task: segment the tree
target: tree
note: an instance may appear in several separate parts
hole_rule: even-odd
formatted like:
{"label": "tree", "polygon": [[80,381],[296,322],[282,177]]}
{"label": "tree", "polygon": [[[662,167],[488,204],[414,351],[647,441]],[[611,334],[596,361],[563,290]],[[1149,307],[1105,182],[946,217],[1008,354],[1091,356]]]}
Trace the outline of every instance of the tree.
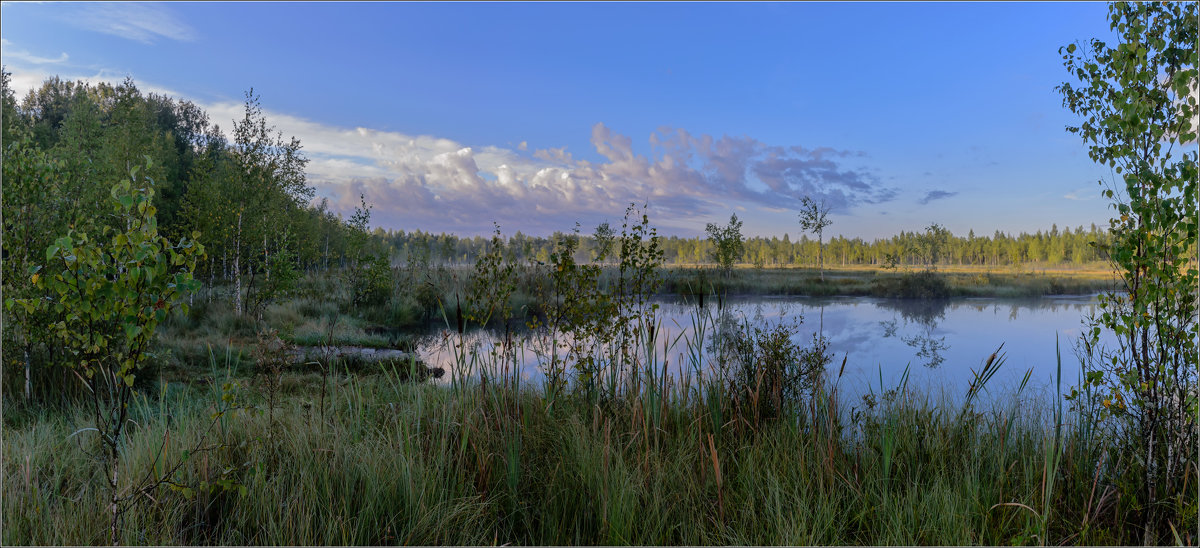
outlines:
{"label": "tree", "polygon": [[721,227],[713,223],[708,223],[705,230],[709,235],[708,240],[713,244],[712,257],[720,266],[725,277],[729,277],[736,261],[741,257],[744,245],[741,232],[742,222],[737,218],[736,213],[731,215],[729,225]]}
{"label": "tree", "polygon": [[[224,199],[235,218],[232,233],[232,248],[234,289],[233,304],[235,315],[243,312],[243,270],[253,270],[253,264],[242,263],[243,254],[260,260],[263,266],[269,261],[268,239],[277,236],[284,213],[296,207],[302,207],[315,195],[315,189],[306,185],[304,169],[308,161],[302,154],[299,140],[295,138],[285,141],[281,133],[268,124],[252,88],[246,94],[244,118],[234,123],[234,140],[229,151],[235,167],[225,193]],[[260,240],[264,242],[262,253],[248,254],[249,247]]]}
{"label": "tree", "polygon": [[823,200],[819,205],[807,196],[803,198],[801,209],[799,216],[800,224],[803,230],[814,233],[818,236],[818,257],[821,279],[824,282],[823,271],[823,230],[833,223],[827,218],[830,208]]}
{"label": "tree", "polygon": [[64,366],[71,368],[87,387],[94,427],[105,453],[105,476],[109,489],[110,539],[115,546],[119,539],[119,520],[124,509],[144,495],[141,491],[123,496],[119,488],[123,439],[136,373],[144,366],[156,328],[174,309],[188,310],[181,298],[199,285],[192,277],[197,257],[205,252],[196,239],[198,233],[175,244],[157,234],[156,210],[152,203],[154,181],[138,175],[139,166],[135,166],[127,179],[112,187],[111,200],[124,229],[105,228],[101,237],[93,239],[86,233],[72,230],[45,249],[46,265],[31,268],[31,281],[47,295],[43,298],[7,299],[4,306],[12,311],[18,303],[27,313],[45,309],[60,319],[50,327],[52,336],[65,352]]}
{"label": "tree", "polygon": [[947,229],[936,223],[926,227],[926,232],[921,238],[921,242],[924,249],[929,267],[935,266],[942,256],[950,240],[951,234]]}
{"label": "tree", "polygon": [[[58,214],[61,209],[57,199],[64,184],[61,164],[35,146],[29,128],[21,127],[15,130],[12,138],[4,142],[2,212],[3,237],[0,241],[3,248],[3,259],[0,263],[3,283],[3,294],[6,300],[32,298],[37,294],[36,279],[30,279],[29,270],[45,258],[42,252],[52,241],[54,233],[65,232],[69,222]],[[11,364],[20,355],[24,376],[24,394],[27,399],[34,395],[34,376],[41,372],[32,368],[39,349],[53,350],[56,346],[49,343],[49,325],[57,320],[48,311],[36,309],[23,310],[9,307],[2,331],[5,365]]]}
{"label": "tree", "polygon": [[611,256],[613,247],[615,240],[615,233],[609,223],[606,221],[596,227],[593,237],[595,241],[595,252],[596,260],[603,264],[606,259]]}
{"label": "tree", "polygon": [[[1195,483],[1185,480],[1197,467],[1197,267],[1196,262],[1197,216],[1197,20],[1197,3],[1116,3],[1109,5],[1110,27],[1120,38],[1114,47],[1094,38],[1088,45],[1073,43],[1060,49],[1066,69],[1079,81],[1058,86],[1064,106],[1084,120],[1066,130],[1083,138],[1094,161],[1110,166],[1121,179],[1103,191],[1117,215],[1110,220],[1111,242],[1104,248],[1120,275],[1124,291],[1102,295],[1099,315],[1091,317],[1091,330],[1084,336],[1086,377],[1073,396],[1079,404],[1116,420],[1112,432],[1128,475],[1137,485],[1127,495],[1144,528],[1145,544],[1170,542],[1169,510],[1184,513],[1190,500],[1194,520]],[[1111,330],[1116,336],[1117,348],[1099,348],[1100,331]]]}
{"label": "tree", "polygon": [[365,305],[380,304],[391,296],[392,284],[390,261],[387,252],[372,250],[374,242],[368,232],[371,206],[365,202],[365,196],[360,195],[361,207],[356,207],[354,213],[346,223],[347,233],[346,253],[349,263],[344,272],[344,278],[349,289],[350,307],[355,308]]}
{"label": "tree", "polygon": [[16,128],[22,124],[23,120],[18,112],[16,99],[11,86],[11,74],[4,68],[0,68],[0,100],[2,100],[2,113],[0,113],[0,143],[7,144],[12,142],[16,136]]}

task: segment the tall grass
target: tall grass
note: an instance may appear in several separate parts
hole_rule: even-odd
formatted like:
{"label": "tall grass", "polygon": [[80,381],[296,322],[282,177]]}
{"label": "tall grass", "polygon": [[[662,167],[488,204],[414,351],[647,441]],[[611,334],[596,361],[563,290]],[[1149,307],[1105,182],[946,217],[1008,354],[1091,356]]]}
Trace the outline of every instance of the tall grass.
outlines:
{"label": "tall grass", "polygon": [[[399,363],[367,372],[333,368],[319,381],[309,373],[291,373],[283,384],[320,383],[320,402],[316,385],[282,390],[273,414],[262,412],[262,395],[236,377],[236,352],[211,360],[209,383],[161,383],[140,402],[127,440],[124,478],[162,462],[175,462],[213,426],[213,411],[229,401],[260,410],[223,416],[210,435],[222,448],[191,457],[172,480],[181,488],[150,492],[124,523],[121,541],[132,544],[1005,544],[1115,544],[1138,541],[1140,531],[1127,526],[1109,488],[1117,469],[1086,420],[1064,415],[1061,406],[1016,392],[980,408],[975,395],[1004,360],[998,353],[985,362],[963,405],[900,385],[880,388],[869,406],[840,401],[836,383],[822,381],[777,416],[761,416],[750,410],[764,380],[731,385],[717,369],[724,362],[759,368],[759,361],[723,361],[704,348],[718,326],[711,314],[697,313],[692,320],[695,338],[666,339],[661,325],[635,330],[641,350],[630,362],[611,362],[599,392],[588,392],[571,378],[554,393],[521,381],[520,352],[502,344],[492,353],[458,345],[451,381],[443,385],[412,383]],[[81,409],[18,409],[5,397],[3,544],[96,544],[107,534],[101,483],[87,454],[86,420]],[[1196,516],[1174,515],[1181,541],[1195,543]],[[677,360],[678,375],[667,375],[672,359],[659,360],[656,344]]]}

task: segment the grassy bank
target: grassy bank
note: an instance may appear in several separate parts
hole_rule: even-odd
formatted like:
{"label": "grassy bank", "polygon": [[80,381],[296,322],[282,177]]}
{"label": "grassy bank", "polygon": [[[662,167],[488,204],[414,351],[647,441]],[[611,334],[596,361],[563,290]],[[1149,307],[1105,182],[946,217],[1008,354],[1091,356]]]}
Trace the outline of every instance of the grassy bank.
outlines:
{"label": "grassy bank", "polygon": [[[994,271],[981,268],[945,267],[935,271],[896,272],[866,267],[828,268],[822,281],[819,270],[804,268],[735,268],[727,279],[710,266],[664,268],[657,296],[715,299],[720,296],[771,295],[806,296],[867,296],[915,299],[962,297],[1036,297],[1062,295],[1089,295],[1114,287],[1113,273],[1096,269],[1070,270]],[[401,349],[412,348],[412,333],[456,323],[456,303],[465,303],[466,282],[472,274],[471,269],[442,267],[416,272],[397,267],[395,277],[398,281],[388,299],[349,310],[346,289],[335,274],[305,276],[292,296],[264,307],[260,314],[263,322],[278,330],[285,340],[302,347],[328,344]],[[186,318],[172,318],[163,336],[167,346],[176,349],[172,364],[204,363],[207,346],[245,345],[256,334],[256,317],[234,315],[226,304],[228,287],[209,288]],[[548,273],[545,266],[525,265],[519,268],[514,291],[507,302],[516,325],[537,317],[544,319],[549,297],[545,283]],[[603,269],[599,283],[613,287],[618,274],[611,266]]]}
{"label": "grassy bank", "polygon": [[[410,286],[399,286],[387,301],[349,309],[346,288],[335,275],[314,275],[303,278],[294,293],[280,301],[264,306],[260,313],[237,316],[229,309],[225,287],[208,288],[197,298],[188,314],[172,316],[159,330],[159,360],[152,364],[173,380],[185,380],[193,371],[207,367],[209,348],[232,348],[236,372],[246,367],[258,329],[264,325],[276,330],[284,341],[301,347],[346,346],[412,351],[418,336],[433,327],[456,327],[456,302],[463,302],[462,283],[472,273],[468,270],[437,269],[422,273],[397,274],[397,278],[430,279],[430,283],[413,284],[434,295],[416,299]],[[926,272],[894,272],[862,267],[827,269],[824,282],[816,269],[735,269],[727,279],[711,268],[685,267],[662,270],[663,283],[657,294],[661,297],[705,298],[714,303],[719,295],[866,296],[899,298],[1000,297],[1027,297],[1092,294],[1112,286],[1111,274],[1097,270],[1012,273],[960,268]],[[521,326],[534,318],[545,319],[548,297],[537,270],[529,266],[521,275],[509,300],[512,326]],[[613,285],[617,273],[611,268],[602,273],[602,283]],[[498,326],[498,314],[492,321],[492,327]]]}
{"label": "grassy bank", "polygon": [[665,271],[663,293],[694,296],[698,293],[738,295],[867,296],[905,298],[956,297],[1031,297],[1092,294],[1112,288],[1116,279],[1112,272],[1097,269],[1075,270],[1049,270],[1041,269],[1015,272],[1011,269],[989,269],[974,267],[941,267],[933,271],[895,271],[866,267],[826,268],[823,281],[819,270],[807,268],[735,268],[727,279],[713,269],[701,267],[682,267]]}
{"label": "grassy bank", "polygon": [[[273,370],[254,361],[262,352],[261,328],[271,326],[286,343],[405,347],[405,336],[379,329],[382,312],[403,299],[360,312],[344,309],[344,295],[328,277],[306,278],[291,299],[267,306],[252,317],[231,315],[218,298],[201,295],[188,316],[176,316],[162,327],[159,360],[139,374],[119,471],[121,496],[135,503],[121,520],[120,541],[129,544],[1023,544],[1140,544],[1139,505],[1127,496],[1126,460],[1093,407],[1064,412],[1061,402],[1022,392],[990,396],[987,408],[970,404],[1003,358],[992,355],[967,397],[912,392],[907,386],[875,387],[860,401],[840,400],[840,370],[817,340],[802,348],[785,325],[727,325],[697,312],[690,339],[657,341],[645,322],[654,309],[619,307],[593,329],[586,314],[567,332],[536,331],[537,335],[576,346],[551,367],[542,386],[521,384],[512,353],[457,354],[456,375],[438,382],[424,380],[412,364],[314,361]],[[106,542],[110,517],[103,469],[93,457],[99,445],[83,393],[27,403],[9,390],[4,395],[3,544],[98,544]],[[952,276],[981,276],[989,286],[1007,282],[978,273],[895,274],[828,272],[822,286],[844,280],[901,292],[943,291]],[[1196,470],[1188,470],[1165,512],[1180,544],[1196,541]],[[777,292],[815,272],[745,269],[726,281]],[[665,273],[673,292],[711,271],[678,270]],[[670,377],[652,349],[660,346],[691,374]],[[442,322],[455,323],[441,304]],[[510,297],[533,302],[532,293]]]}
{"label": "grassy bank", "polygon": [[[405,384],[386,374],[334,378],[324,413],[302,383],[280,403],[272,426],[262,411],[228,416],[210,442],[228,445],[187,463],[179,478],[181,485],[228,479],[233,487],[186,494],[165,489],[153,493],[127,518],[122,539],[126,544],[792,544],[899,544],[1120,543],[1126,540],[1115,504],[1096,506],[1091,458],[1085,441],[1069,433],[1056,448],[1054,432],[1043,429],[1043,410],[1021,402],[980,414],[944,409],[919,396],[904,395],[852,424],[841,424],[821,400],[786,420],[752,427],[713,426],[714,393],[697,402],[632,397],[596,407],[579,398],[561,398],[552,405],[539,393],[503,388],[453,388]],[[99,544],[105,541],[107,519],[95,469],[81,449],[75,430],[86,421],[81,411],[7,411],[5,415],[5,544]],[[140,406],[128,444],[127,475],[149,467],[161,453],[174,460],[209,427],[215,391],[169,384],[162,401]],[[1052,455],[1058,455],[1058,472],[1046,468]],[[162,433],[170,428],[171,444],[162,447]]]}
{"label": "grassy bank", "polygon": [[[1141,541],[1128,502],[1116,494],[1123,468],[1092,422],[1018,389],[987,408],[951,405],[933,395],[882,386],[861,402],[839,402],[835,366],[795,399],[771,400],[762,379],[775,376],[770,356],[783,350],[759,335],[745,333],[753,342],[742,369],[707,378],[662,376],[653,362],[641,364],[641,374],[591,390],[577,379],[557,390],[522,386],[503,374],[503,359],[484,357],[486,375],[460,376],[447,384],[413,384],[402,363],[363,369],[288,370],[272,399],[261,375],[239,374],[231,352],[214,352],[206,375],[182,383],[160,380],[134,401],[121,476],[161,475],[179,464],[170,484],[144,492],[122,523],[121,542],[128,544],[656,544],[1127,544]],[[104,544],[109,520],[98,466],[87,456],[94,443],[85,406],[39,407],[4,399],[4,544]],[[1195,542],[1195,471],[1182,478],[1186,504],[1171,513],[1182,542]],[[727,381],[759,378],[755,385]],[[699,347],[685,340],[689,356]]]}

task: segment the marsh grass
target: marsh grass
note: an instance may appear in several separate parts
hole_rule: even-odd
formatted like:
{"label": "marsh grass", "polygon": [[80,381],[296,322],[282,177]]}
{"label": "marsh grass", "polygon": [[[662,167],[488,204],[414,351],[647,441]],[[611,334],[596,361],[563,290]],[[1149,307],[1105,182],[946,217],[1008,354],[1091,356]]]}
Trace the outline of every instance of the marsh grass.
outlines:
{"label": "marsh grass", "polygon": [[[1126,523],[1131,505],[1116,494],[1122,471],[1094,418],[1025,392],[1025,381],[1011,393],[978,398],[1004,360],[1001,351],[983,359],[966,396],[909,387],[906,374],[896,386],[874,386],[861,401],[843,401],[839,393],[845,362],[831,361],[819,344],[796,346],[785,328],[721,321],[726,296],[740,292],[866,294],[907,274],[829,271],[824,282],[801,271],[737,270],[725,281],[695,270],[666,272],[662,291],[713,304],[695,308],[688,336],[667,337],[651,306],[618,307],[620,333],[570,341],[582,350],[556,361],[540,387],[521,378],[523,349],[534,340],[508,335],[491,349],[472,348],[445,305],[438,315],[456,341],[450,378],[426,384],[422,366],[411,361],[315,360],[276,368],[270,383],[255,383],[250,365],[257,324],[206,304],[190,316],[173,318],[163,329],[164,366],[142,383],[125,442],[122,478],[182,461],[168,488],[154,489],[125,517],[120,540],[128,544],[378,545],[383,544],[774,544],[1118,544],[1138,541],[1140,530]],[[86,414],[80,406],[26,403],[4,396],[3,544],[96,544],[107,536],[102,481],[89,457]],[[278,329],[280,342],[303,345],[402,346],[372,318],[343,309],[330,281],[311,276],[294,300],[264,307],[262,322]],[[956,272],[935,274],[951,293],[973,286],[1043,292],[1038,276]],[[504,323],[549,312],[547,303],[517,284]],[[1185,509],[1170,516],[1181,543],[1195,543],[1196,516]],[[183,453],[207,438],[218,448],[199,455]],[[544,347],[557,350],[566,335],[555,331]],[[610,271],[600,274],[599,285],[613,287]],[[1080,288],[1106,280],[1081,277]],[[1195,500],[1196,482],[1181,486]],[[239,413],[216,414],[235,405]]]}
{"label": "marsh grass", "polygon": [[[656,294],[714,303],[729,296],[746,295],[868,296],[900,298],[989,297],[1026,297],[1093,294],[1113,287],[1112,273],[1089,270],[1028,271],[1018,272],[949,267],[933,272],[892,272],[869,268],[828,268],[823,282],[814,268],[734,268],[729,278],[720,277],[714,269],[701,267],[678,267],[661,270],[662,283]],[[448,280],[467,277],[467,272],[443,268],[421,273],[408,273],[410,277],[437,279],[437,283],[398,284],[395,292],[386,303],[352,309],[345,305],[345,289],[337,283],[336,276],[317,274],[304,277],[292,298],[263,307],[260,321],[278,330],[282,339],[299,346],[334,345],[408,349],[413,338],[402,333],[418,333],[449,320],[453,323],[456,286]],[[233,314],[225,302],[203,299],[198,299],[187,316],[174,316],[161,328],[160,345],[165,351],[161,363],[169,368],[187,368],[189,364],[206,362],[206,347],[233,344],[249,352],[258,329],[260,317]],[[517,328],[534,319],[545,322],[552,304],[544,294],[545,272],[530,264],[517,267],[515,288],[506,302],[512,314],[504,319],[494,314],[487,326],[502,330],[504,321]],[[601,268],[598,284],[610,288],[618,284],[619,274],[613,266]]]}
{"label": "marsh grass", "polygon": [[1095,270],[992,271],[978,268],[944,267],[930,271],[895,272],[873,268],[827,268],[824,282],[816,269],[798,268],[772,268],[763,269],[735,268],[727,280],[717,276],[715,270],[702,267],[678,267],[665,271],[662,293],[695,298],[700,292],[709,296],[720,295],[874,296],[900,298],[937,298],[963,296],[976,297],[1029,297],[1094,294],[1113,287],[1115,279],[1112,273]]}
{"label": "marsh grass", "polygon": [[[189,493],[161,488],[129,515],[120,538],[128,544],[791,544],[1106,544],[1136,541],[1138,530],[1124,526],[1122,508],[1111,492],[1113,469],[1098,439],[1055,405],[1018,390],[984,407],[968,396],[965,407],[901,384],[872,392],[871,405],[839,401],[836,376],[770,420],[740,411],[732,387],[707,371],[716,364],[697,341],[660,341],[693,373],[668,377],[647,351],[636,374],[610,379],[598,399],[570,384],[553,396],[516,378],[515,353],[459,351],[460,372],[445,385],[414,383],[396,362],[369,372],[339,367],[283,375],[271,418],[264,411],[263,395],[236,378],[234,350],[212,353],[210,381],[190,384],[167,382],[138,401],[126,447],[130,472],[151,466],[161,452],[174,459],[207,429],[214,408],[227,396],[257,410],[222,419],[214,435],[228,447],[188,461],[175,480],[180,485],[209,485]],[[6,397],[4,425],[4,544],[95,544],[106,534],[101,484],[86,454],[85,418],[79,409],[15,409]],[[1178,515],[1175,520],[1183,542],[1194,542],[1195,516]],[[1003,363],[1002,355],[985,362],[971,393],[986,389],[986,376]],[[696,317],[697,333],[714,332],[711,319]],[[657,344],[644,334],[642,346]]]}

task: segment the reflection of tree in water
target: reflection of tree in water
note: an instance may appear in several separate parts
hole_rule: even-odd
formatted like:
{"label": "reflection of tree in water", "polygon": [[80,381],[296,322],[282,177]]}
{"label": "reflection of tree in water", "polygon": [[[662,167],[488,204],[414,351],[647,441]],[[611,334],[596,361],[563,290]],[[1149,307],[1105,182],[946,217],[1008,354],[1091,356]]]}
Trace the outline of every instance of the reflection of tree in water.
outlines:
{"label": "reflection of tree in water", "polygon": [[[939,321],[943,320],[950,301],[943,300],[888,300],[877,302],[880,309],[896,311],[906,324],[914,324],[923,328],[923,332],[909,337],[899,337],[903,342],[916,350],[915,357],[922,359],[926,367],[936,368],[945,360],[941,353],[950,348],[945,342],[945,337],[935,338],[933,333]],[[898,328],[897,319],[880,322],[885,338],[896,336]]]}
{"label": "reflection of tree in water", "polygon": [[945,336],[937,339],[928,334],[919,334],[912,337],[903,337],[901,338],[907,345],[916,349],[916,357],[926,360],[925,364],[927,367],[934,368],[938,367],[944,360],[941,352],[949,349],[949,345],[945,344]]}
{"label": "reflection of tree in water", "polygon": [[877,306],[881,309],[897,312],[906,323],[913,323],[925,327],[930,331],[937,326],[937,322],[944,319],[946,311],[950,303],[948,299],[930,300],[910,300],[890,299],[877,302]]}
{"label": "reflection of tree in water", "polygon": [[1001,303],[979,306],[978,310],[983,310],[983,306],[990,306],[994,313],[999,314],[1006,306],[1008,311],[1008,319],[1015,322],[1023,310],[1025,313],[1042,312],[1058,313],[1060,310],[1065,311],[1073,310],[1083,313],[1093,310],[1095,306],[1095,297],[1084,297],[1090,300],[1084,302],[1065,300],[1035,298],[1014,302]]}

